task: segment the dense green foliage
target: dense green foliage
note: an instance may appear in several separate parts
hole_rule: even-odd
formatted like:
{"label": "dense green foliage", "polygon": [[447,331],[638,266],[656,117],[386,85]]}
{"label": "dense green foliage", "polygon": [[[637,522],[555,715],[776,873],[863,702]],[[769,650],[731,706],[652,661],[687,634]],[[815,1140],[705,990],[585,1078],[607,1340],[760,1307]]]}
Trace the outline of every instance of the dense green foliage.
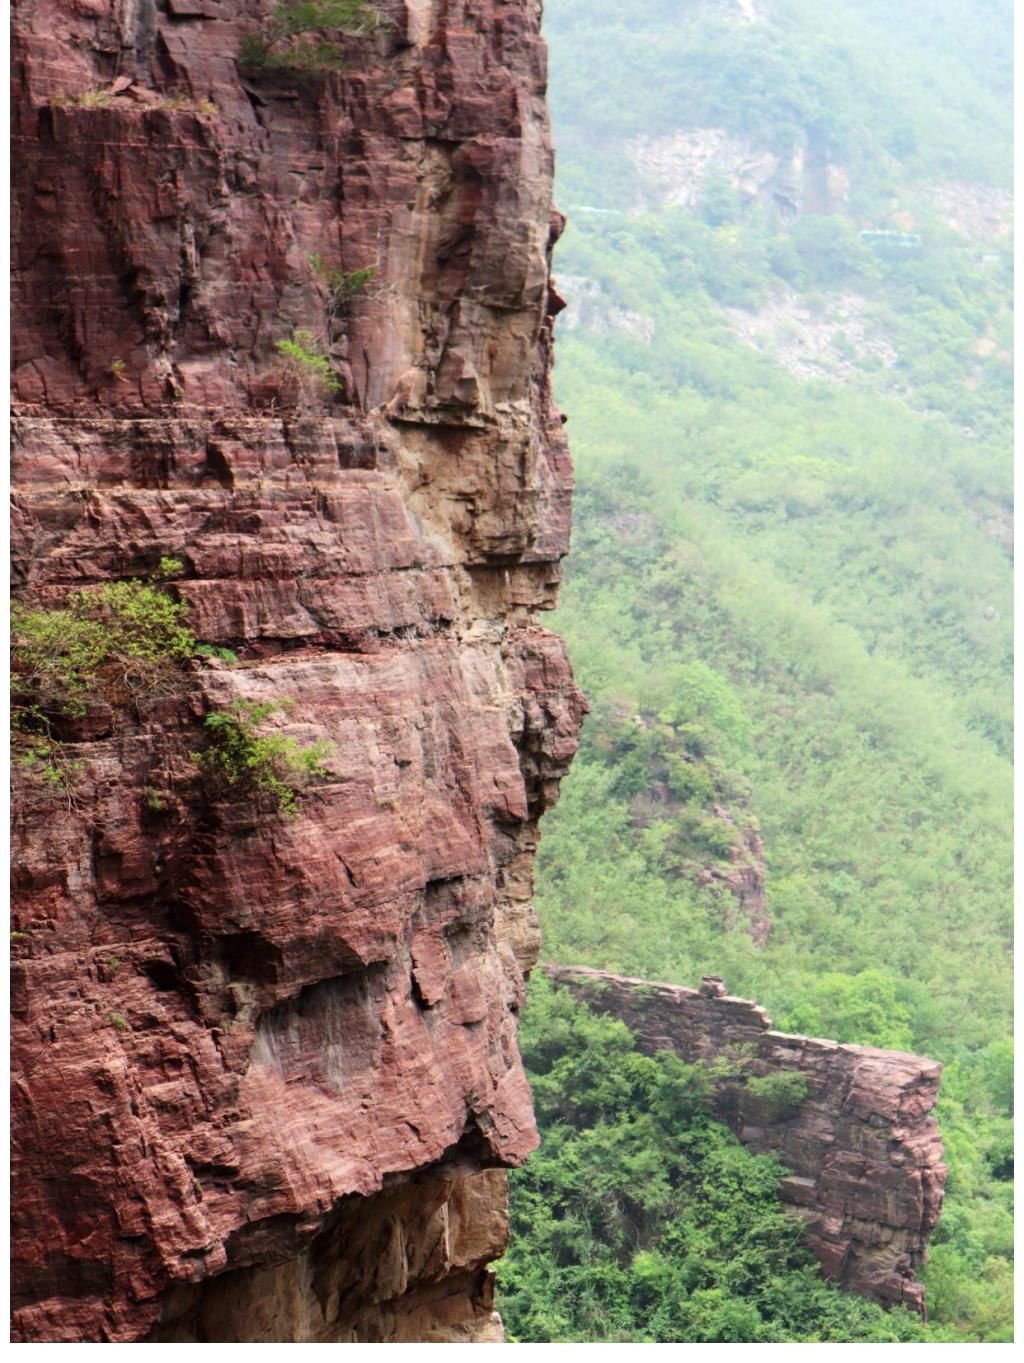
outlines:
{"label": "dense green foliage", "polygon": [[260,703],[236,700],[228,709],[209,712],[204,721],[208,736],[207,748],[190,754],[212,793],[217,797],[235,799],[253,797],[265,800],[273,810],[292,816],[297,813],[299,791],[311,779],[328,775],[324,763],[332,753],[332,746],[320,740],[304,747],[289,737],[278,733],[259,734],[259,726],[276,712],[290,707],[287,700]]}
{"label": "dense green foliage", "polygon": [[782,1169],[772,1157],[751,1155],[707,1112],[708,1074],[699,1066],[687,1066],[667,1051],[651,1058],[638,1054],[623,1024],[595,1016],[541,978],[533,980],[521,1041],[535,1100],[543,1147],[524,1168],[511,1174],[513,1218],[510,1250],[498,1268],[503,1317],[510,1337],[525,1342],[590,1340],[647,1342],[916,1341],[951,1338],[947,1331],[926,1328],[903,1310],[891,1313],[824,1283],[801,1239],[801,1223],[780,1207],[776,1189]]}
{"label": "dense green foliage", "polygon": [[[546,9],[562,199],[572,219],[556,261],[570,298],[585,280],[590,312],[559,340],[555,395],[568,414],[577,478],[573,547],[556,621],[593,709],[558,808],[546,818],[538,865],[538,899],[548,957],[691,984],[707,971],[767,1006],[780,1028],[930,1054],[947,1064],[939,1114],[952,1175],[926,1278],[932,1315],[970,1340],[1010,1337],[1011,902],[1010,252],[985,195],[1008,180],[1007,5],[890,6],[866,0],[838,8],[781,0],[762,24],[730,25],[698,5],[687,22],[663,0],[551,0]],[[848,206],[787,221],[713,172],[696,209],[660,206],[642,185],[631,137],[709,125],[777,151],[789,140],[844,163],[851,176]],[[744,827],[763,837],[769,940],[758,949],[722,880],[694,873],[734,857]],[[922,241],[913,251],[875,250],[857,230],[910,222]],[[936,205],[937,182],[955,176],[956,215],[981,222],[959,233]]]}

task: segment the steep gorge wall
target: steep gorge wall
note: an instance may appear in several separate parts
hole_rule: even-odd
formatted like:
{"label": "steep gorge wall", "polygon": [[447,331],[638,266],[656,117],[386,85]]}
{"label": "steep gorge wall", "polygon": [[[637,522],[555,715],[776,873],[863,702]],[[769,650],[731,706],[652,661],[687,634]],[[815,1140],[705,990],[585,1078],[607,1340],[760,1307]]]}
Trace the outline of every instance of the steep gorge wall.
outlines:
{"label": "steep gorge wall", "polygon": [[[15,6],[14,573],[19,598],[54,605],[72,587],[146,575],[166,556],[185,565],[176,586],[198,638],[236,650],[240,662],[195,664],[179,686],[117,708],[97,702],[69,738],[78,769],[69,802],[15,770],[12,1025],[14,1338],[23,1341],[492,1339],[500,1336],[488,1267],[506,1238],[504,1174],[537,1144],[515,1021],[539,941],[530,897],[537,825],[572,757],[583,706],[559,640],[536,625],[536,611],[552,606],[568,535],[570,468],[560,420],[550,401],[550,249],[556,237],[538,0],[387,0],[374,33],[346,41],[347,70],[318,79],[241,78],[234,54],[271,6],[253,0],[21,0]],[[293,701],[281,731],[334,745],[327,778],[304,793],[296,819],[203,793],[190,760],[205,713],[237,699]],[[276,343],[302,327],[317,336],[343,386],[336,396],[301,393],[282,371]],[[312,257],[343,273],[374,267],[372,282],[338,310]]]}
{"label": "steep gorge wall", "polygon": [[[720,981],[707,977],[699,990],[627,978],[582,967],[544,967],[547,975],[597,1012],[612,1015],[626,1024],[644,1053],[671,1050],[688,1064],[733,1065],[736,1078],[717,1078],[713,1108],[754,1151],[776,1153],[791,1173],[780,1181],[781,1198],[806,1222],[806,1240],[828,1277],[883,1302],[902,1302],[923,1313],[925,1294],[915,1275],[925,1260],[929,1235],[939,1219],[946,1172],[939,1133],[931,1112],[937,1097],[942,1065],[923,1057],[776,1032],[764,1010],[748,1000],[727,996]],[[796,1107],[784,1107],[744,1087],[746,1079],[785,1074],[801,1076],[807,1093]]]}

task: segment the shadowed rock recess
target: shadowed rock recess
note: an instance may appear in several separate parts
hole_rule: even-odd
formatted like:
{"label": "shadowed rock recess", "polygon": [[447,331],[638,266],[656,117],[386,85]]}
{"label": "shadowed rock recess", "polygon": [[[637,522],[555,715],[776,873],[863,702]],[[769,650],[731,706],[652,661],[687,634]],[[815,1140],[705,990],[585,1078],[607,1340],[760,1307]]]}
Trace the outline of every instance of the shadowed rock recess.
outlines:
{"label": "shadowed rock recess", "polygon": [[[901,1302],[924,1314],[924,1291],[915,1278],[926,1256],[928,1237],[939,1219],[946,1173],[938,1130],[931,1112],[938,1094],[942,1065],[923,1057],[776,1032],[765,1010],[750,1001],[727,995],[720,980],[706,976],[699,990],[627,978],[582,967],[545,967],[546,974],[596,1011],[625,1022],[643,1053],[671,1050],[687,1063],[717,1067],[712,1108],[753,1151],[776,1153],[790,1172],[780,1183],[781,1198],[807,1223],[806,1240],[829,1278],[885,1303]],[[756,1082],[785,1074],[804,1081],[790,1101],[775,1099]]]}
{"label": "shadowed rock recess", "polygon": [[[165,556],[184,565],[174,585],[198,639],[236,651],[239,662],[195,662],[176,685],[115,710],[96,705],[67,738],[77,768],[70,801],[16,770],[13,1027],[14,1339],[25,1341],[500,1340],[489,1267],[507,1237],[505,1175],[538,1141],[516,1042],[516,1016],[539,943],[531,896],[537,825],[573,755],[583,708],[560,641],[535,623],[553,603],[569,529],[570,467],[560,419],[550,400],[550,251],[557,234],[538,0],[388,0],[372,30],[337,40],[344,64],[323,74],[241,73],[235,56],[271,12],[260,0],[21,0],[15,5],[14,568],[19,599],[54,605],[73,587],[148,575]],[[299,742],[329,741],[328,776],[302,792],[297,818],[204,792],[187,754],[201,745],[203,714],[238,699],[293,702],[275,721]],[[337,376],[337,391],[288,370],[276,345],[305,330]]]}

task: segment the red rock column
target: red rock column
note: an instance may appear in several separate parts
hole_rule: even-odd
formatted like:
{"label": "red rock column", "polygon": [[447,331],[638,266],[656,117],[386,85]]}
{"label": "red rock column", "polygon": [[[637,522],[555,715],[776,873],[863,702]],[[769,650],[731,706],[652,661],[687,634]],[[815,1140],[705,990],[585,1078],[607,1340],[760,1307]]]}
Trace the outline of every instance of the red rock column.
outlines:
{"label": "red rock column", "polygon": [[[321,77],[243,75],[234,57],[270,5],[216,0],[26,0],[15,7],[14,566],[19,598],[54,605],[73,587],[148,575],[165,556],[184,565],[174,584],[198,638],[234,650],[237,663],[198,662],[173,686],[125,706],[98,701],[66,738],[78,768],[69,802],[16,771],[14,838],[13,1134],[15,1339],[30,1341],[484,1339],[498,1335],[487,1265],[505,1244],[503,1166],[521,1162],[537,1141],[516,1042],[516,1016],[538,941],[530,897],[537,822],[572,758],[582,706],[560,643],[535,621],[553,603],[568,533],[570,465],[548,384],[554,298],[548,282],[553,216],[543,45],[534,1],[380,3],[374,31],[342,41],[343,68]],[[329,742],[328,777],[307,789],[291,821],[248,801],[210,799],[190,761],[204,714],[238,699],[291,703],[272,722],[300,742]],[[327,362],[338,391],[295,381],[277,345],[301,334]],[[340,303],[330,279],[364,270],[373,276]]]}

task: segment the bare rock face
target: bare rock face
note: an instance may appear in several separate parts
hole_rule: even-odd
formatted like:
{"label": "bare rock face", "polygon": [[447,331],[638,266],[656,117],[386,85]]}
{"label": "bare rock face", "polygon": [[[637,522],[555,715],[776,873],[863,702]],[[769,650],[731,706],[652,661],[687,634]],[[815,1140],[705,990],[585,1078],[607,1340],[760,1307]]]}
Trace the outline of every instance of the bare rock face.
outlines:
{"label": "bare rock face", "polygon": [[730,135],[720,128],[690,128],[656,136],[641,136],[628,145],[644,184],[646,200],[657,205],[697,208],[703,201],[708,181],[714,175],[731,185],[743,203],[758,203],[765,212],[785,223],[807,213],[831,214],[843,210],[849,195],[849,174],[843,166],[831,162],[820,135],[809,129],[789,154],[784,156]]}
{"label": "bare rock face", "polygon": [[[581,967],[544,967],[547,975],[597,1012],[612,1015],[627,1024],[642,1052],[672,1051],[688,1063],[732,1062],[735,1074],[716,1079],[715,1110],[754,1151],[776,1153],[791,1173],[780,1182],[781,1197],[807,1224],[806,1240],[829,1278],[884,1303],[902,1302],[924,1314],[924,1290],[915,1275],[925,1259],[929,1235],[939,1219],[945,1176],[940,1136],[931,1113],[937,1097],[942,1065],[922,1057],[774,1032],[766,1012],[752,1002],[727,995],[721,979],[706,976],[698,990],[626,978]],[[745,1087],[750,1079],[793,1074],[805,1081],[806,1097],[787,1103]]]}
{"label": "bare rock face", "polygon": [[[387,0],[371,33],[343,39],[344,69],[321,76],[241,76],[235,55],[270,13],[261,0],[23,0],[15,6],[15,580],[20,599],[54,605],[72,587],[147,575],[164,556],[184,563],[177,589],[198,638],[234,649],[240,662],[195,664],[178,685],[119,709],[96,705],[67,744],[79,766],[66,802],[26,773],[16,774],[13,1022],[14,1338],[22,1341],[237,1340],[483,1340],[501,1337],[487,1266],[506,1242],[504,1174],[537,1144],[530,1101],[516,1046],[516,1015],[539,942],[530,896],[537,825],[572,757],[583,707],[560,642],[534,622],[553,603],[568,533],[571,468],[548,385],[554,295],[548,259],[562,222],[554,211],[537,0]],[[304,791],[294,820],[247,801],[210,798],[190,761],[204,714],[238,699],[292,703],[274,722],[300,742],[329,741],[328,778]],[[276,343],[308,331],[341,387],[335,392],[284,363]],[[348,297],[336,281],[373,270]]]}

